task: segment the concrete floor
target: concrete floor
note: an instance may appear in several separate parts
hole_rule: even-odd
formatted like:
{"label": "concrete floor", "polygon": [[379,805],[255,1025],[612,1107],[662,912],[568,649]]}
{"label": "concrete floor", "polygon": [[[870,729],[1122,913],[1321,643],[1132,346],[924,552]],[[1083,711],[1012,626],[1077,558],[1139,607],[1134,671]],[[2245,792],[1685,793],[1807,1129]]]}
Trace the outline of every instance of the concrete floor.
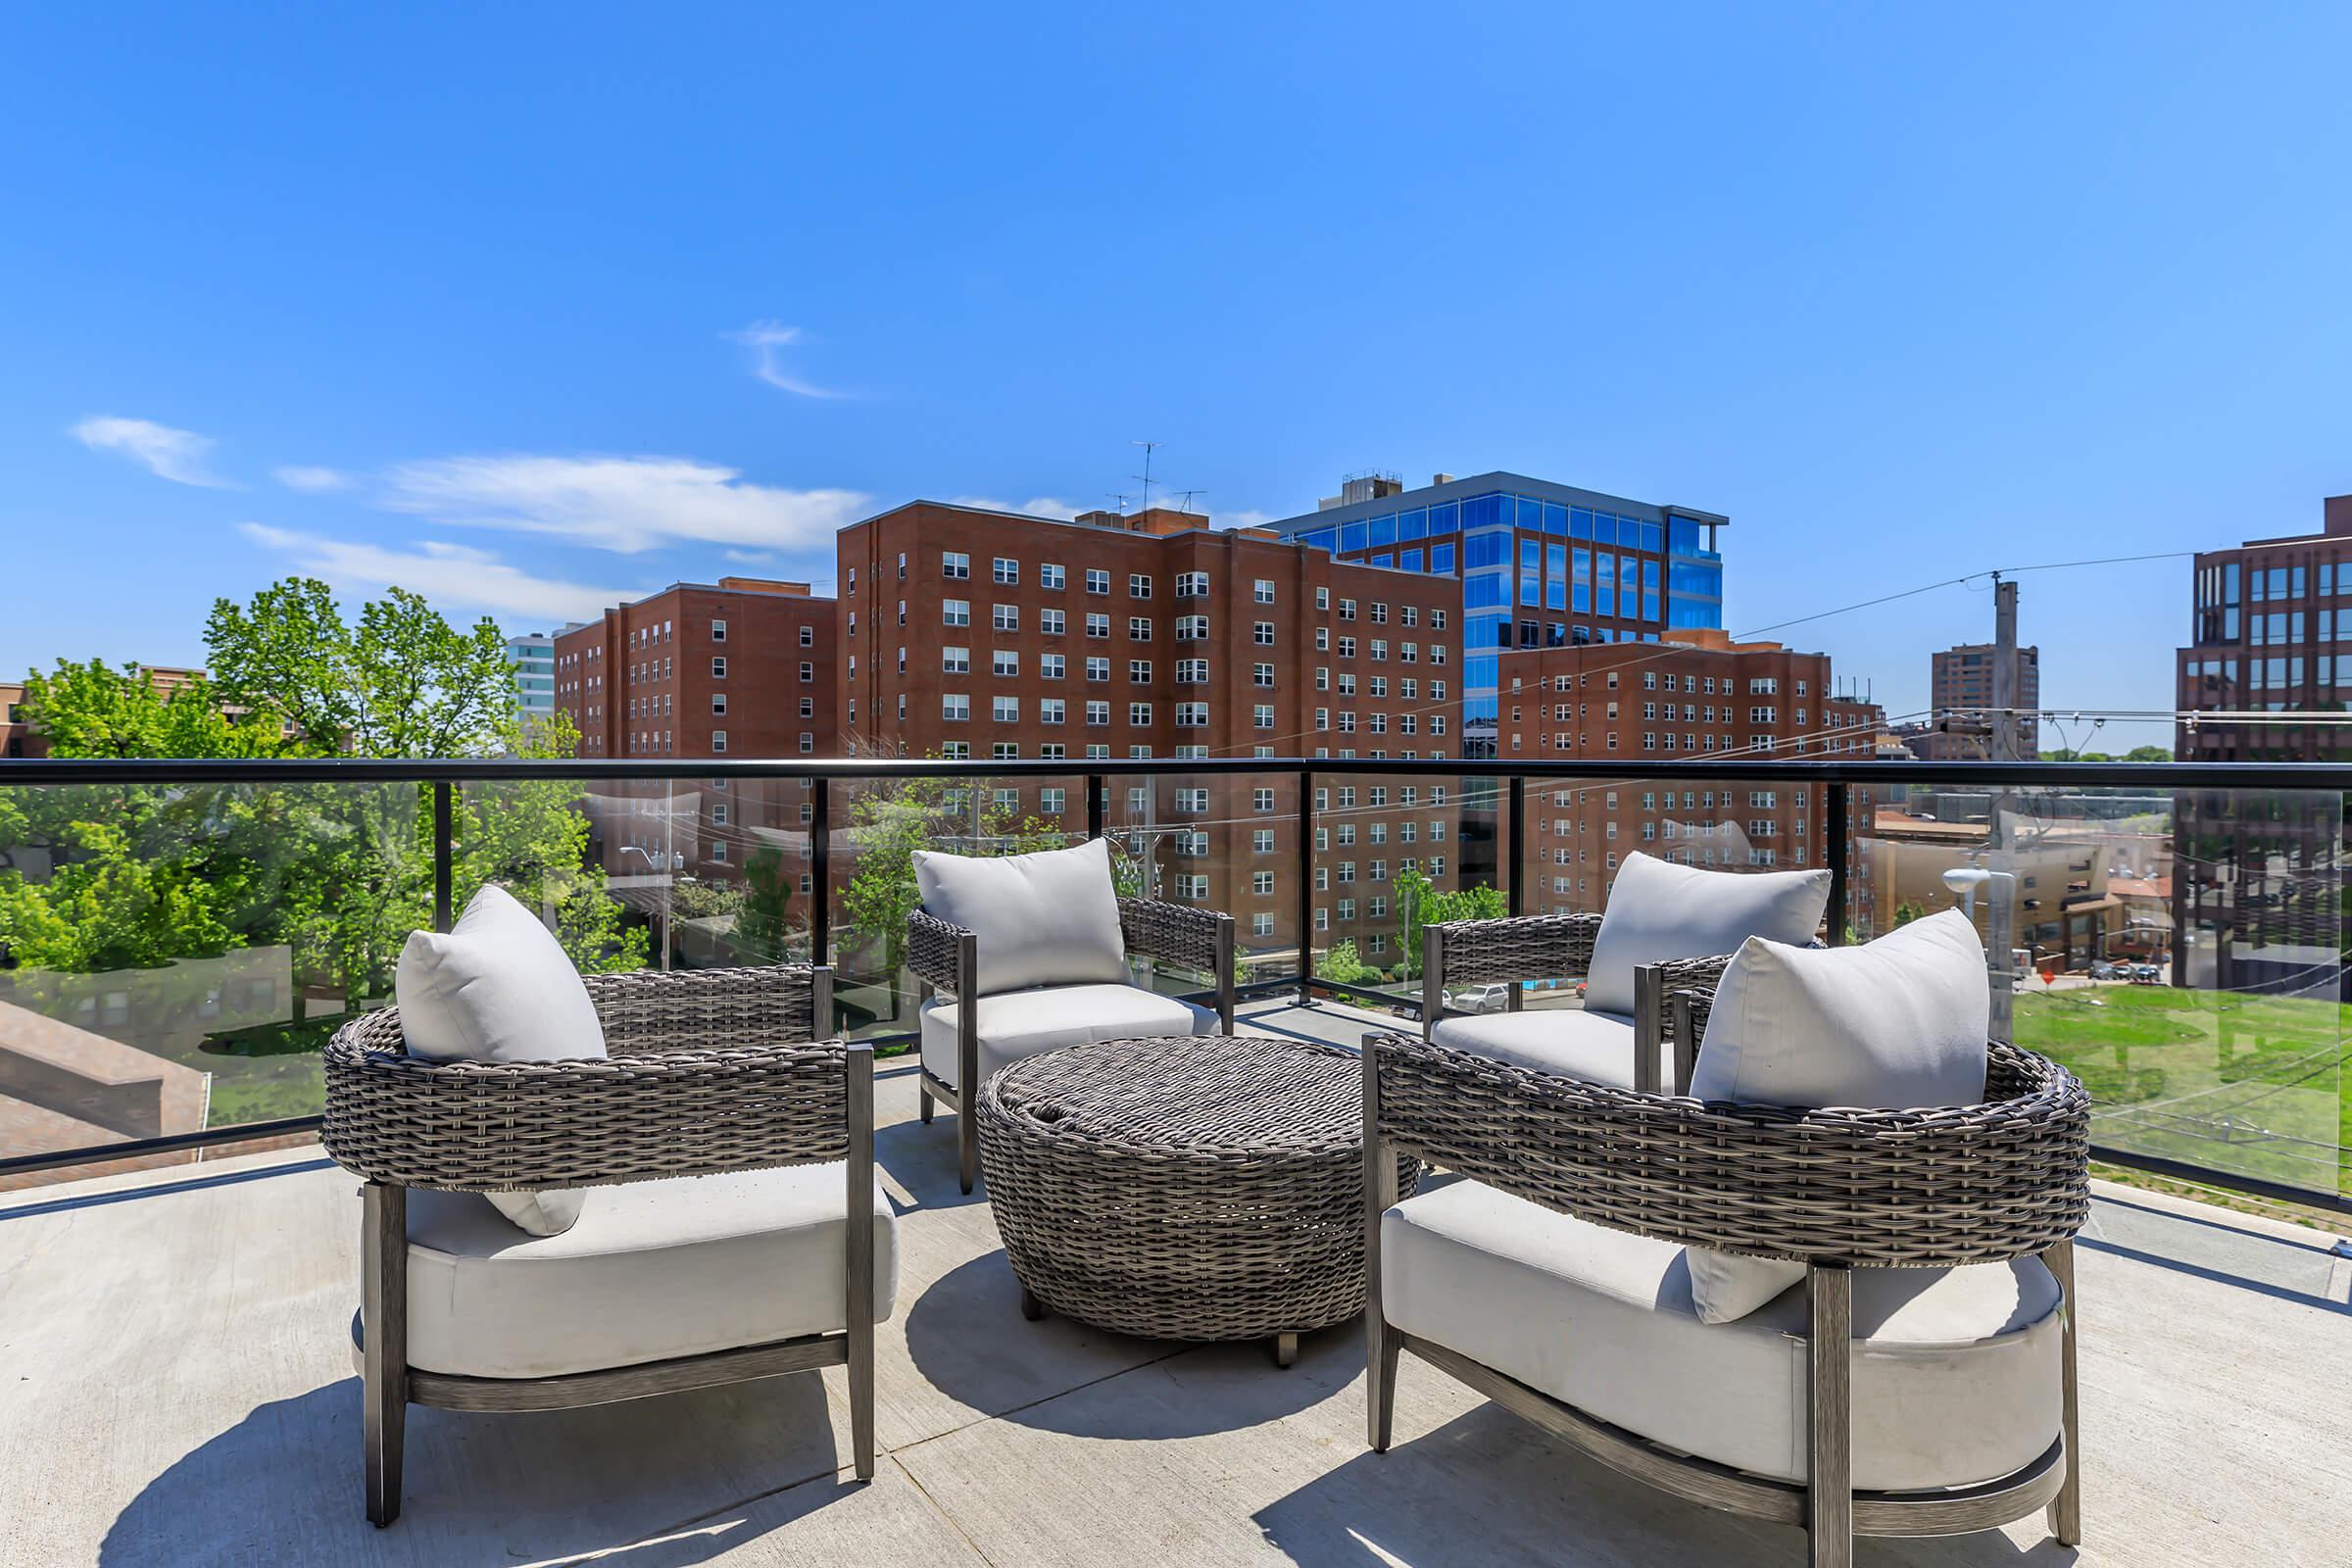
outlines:
{"label": "concrete floor", "polygon": [[[976,1564],[1642,1565],[1802,1562],[1801,1537],[1671,1501],[1569,1453],[1408,1357],[1399,1388],[1396,1448],[1384,1458],[1364,1450],[1360,1341],[1352,1325],[1309,1338],[1298,1367],[1277,1371],[1262,1346],[1184,1347],[1104,1336],[1056,1318],[1025,1323],[984,1201],[956,1193],[952,1125],[918,1126],[912,1078],[903,1068],[882,1079],[879,1153],[903,1214],[898,1313],[879,1335],[881,1474],[862,1488],[841,1477],[846,1422],[838,1371],[578,1412],[496,1417],[411,1411],[405,1515],[382,1533],[361,1519],[359,1393],[345,1337],[356,1294],[357,1183],[309,1150],[0,1199],[0,1564]],[[2087,1541],[2078,1555],[2048,1543],[2037,1520],[1971,1538],[1863,1544],[1864,1563],[2352,1564],[2352,1412],[2341,1378],[2352,1336],[2352,1268],[2321,1234],[2119,1190],[2103,1194],[2080,1251]],[[1353,1041],[1369,1019],[1330,1007],[1253,1009],[1252,1028]]]}

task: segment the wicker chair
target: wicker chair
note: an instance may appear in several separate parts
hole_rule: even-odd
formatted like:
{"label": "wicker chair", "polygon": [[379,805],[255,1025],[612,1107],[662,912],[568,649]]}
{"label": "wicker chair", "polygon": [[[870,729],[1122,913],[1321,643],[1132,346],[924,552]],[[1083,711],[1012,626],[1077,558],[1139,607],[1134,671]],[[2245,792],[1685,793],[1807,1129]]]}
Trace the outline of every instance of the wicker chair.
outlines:
{"label": "wicker chair", "polygon": [[[2066,1545],[2081,1539],[2072,1239],[2087,1214],[2087,1097],[2074,1077],[2044,1058],[1996,1042],[1989,1049],[1986,1103],[1899,1111],[1733,1105],[1639,1093],[1528,1070],[1401,1036],[1368,1038],[1363,1052],[1369,1439],[1375,1451],[1389,1448],[1399,1351],[1414,1354],[1612,1468],[1693,1502],[1808,1529],[1815,1565],[1849,1564],[1853,1535],[1944,1535],[1999,1526],[2047,1506],[2052,1533]],[[1685,1246],[1807,1264],[1806,1287],[1732,1324],[1702,1324],[1676,1279]],[[1470,1180],[1396,1203],[1397,1155],[1449,1167]],[[1468,1322],[1481,1292],[1496,1293],[1488,1261],[1516,1277],[1518,1328]],[[1578,1335],[1561,1334],[1552,1302],[1578,1312]],[[1474,1221],[1446,1232],[1446,1202]]]}
{"label": "wicker chair", "polygon": [[[513,1064],[433,1061],[407,1054],[397,1007],[363,1014],[339,1030],[325,1050],[324,1150],[365,1181],[361,1311],[353,1330],[365,1390],[366,1512],[381,1528],[399,1514],[405,1405],[502,1412],[569,1408],[846,1364],[857,1475],[874,1473],[874,1322],[890,1314],[896,1275],[895,1225],[874,1182],[871,1053],[863,1046],[810,1040],[830,1010],[830,972],[818,966],[586,976],[610,1057]],[[472,1194],[648,1183],[625,1196],[592,1193],[577,1224],[553,1239],[528,1236]],[[625,1338],[636,1350],[624,1364],[598,1353]],[[642,1347],[666,1343],[689,1348],[647,1361]],[[750,1265],[761,1280],[732,1280]]]}
{"label": "wicker chair", "polygon": [[[1591,972],[1594,942],[1604,917],[1596,912],[1435,923],[1424,927],[1422,1025],[1423,1039],[1435,1039],[1439,1024],[1449,1015],[1444,1002],[1446,988],[1494,982],[1509,983],[1507,1008],[1517,1012],[1522,1006],[1521,982],[1536,979],[1581,980]],[[1700,1038],[1677,1025],[1672,1001],[1683,993],[1708,998],[1731,958],[1729,954],[1642,965],[1635,969],[1636,1007],[1631,1030],[1621,1031],[1632,1055],[1631,1087],[1642,1092],[1688,1089]],[[1672,1084],[1666,1084],[1664,1058],[1672,1051]]]}
{"label": "wicker chair", "polygon": [[[975,1188],[979,1159],[978,1124],[970,1111],[983,1072],[982,1033],[991,999],[978,992],[978,934],[917,909],[909,919],[908,965],[938,998],[956,1003],[953,1082],[926,1045],[920,1073],[921,1118],[928,1125],[938,1102],[956,1111],[960,1188],[967,1195]],[[1126,952],[1205,970],[1215,977],[1214,1019],[1196,1007],[1183,1028],[1102,1021],[1111,1033],[1138,1036],[1177,1033],[1233,1033],[1236,999],[1235,924],[1232,915],[1136,897],[1116,901]],[[1025,1043],[1016,1037],[992,1041],[996,1063],[1073,1042],[1059,1029]],[[1044,995],[1049,993],[999,994],[996,1000]]]}

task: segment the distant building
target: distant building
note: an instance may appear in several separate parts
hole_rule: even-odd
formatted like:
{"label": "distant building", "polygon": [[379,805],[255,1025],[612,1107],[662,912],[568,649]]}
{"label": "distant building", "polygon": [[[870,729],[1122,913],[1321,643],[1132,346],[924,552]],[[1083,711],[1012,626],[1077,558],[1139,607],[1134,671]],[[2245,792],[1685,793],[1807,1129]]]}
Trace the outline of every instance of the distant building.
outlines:
{"label": "distant building", "polygon": [[[1623,856],[1638,851],[1681,863],[1713,868],[1799,868],[1826,863],[1829,797],[1819,786],[1732,783],[1662,788],[1641,776],[1645,763],[1728,758],[1873,760],[1884,713],[1875,705],[1833,697],[1830,658],[1764,641],[1737,642],[1718,630],[1692,629],[1669,633],[1660,644],[1544,647],[1501,654],[1500,756],[1507,760],[1622,759],[1628,775],[1622,784],[1531,784],[1527,805],[1527,843],[1518,850],[1528,913],[1598,909]],[[1849,877],[1849,918],[1866,931],[1874,911],[1866,893],[1858,907],[1852,898],[1860,879]],[[1869,792],[1848,801],[1848,828],[1869,822]]]}
{"label": "distant building", "polygon": [[[1212,530],[1205,515],[1166,508],[1092,513],[1064,521],[918,500],[842,529],[837,542],[843,634],[839,711],[851,754],[970,759],[981,781],[991,760],[1068,761],[1066,781],[996,780],[972,812],[1082,833],[1087,823],[1084,763],[1100,760],[1279,757],[1439,759],[1459,755],[1459,588],[1419,571],[1346,562],[1257,529]],[[1105,827],[1144,863],[1159,896],[1232,912],[1243,956],[1290,963],[1300,947],[1297,775],[1187,778],[1110,779]],[[1348,779],[1316,786],[1317,862],[1308,904],[1315,948],[1347,940],[1376,968],[1403,962],[1395,879],[1410,867],[1450,889],[1462,873],[1461,788],[1400,779],[1393,783]]]}
{"label": "distant building", "polygon": [[2031,715],[2039,709],[2038,649],[2032,645],[2018,648],[2018,692],[2012,705],[2018,713],[1996,715],[1993,677],[1995,647],[1990,642],[1959,645],[1932,654],[1931,721],[1905,738],[1914,755],[1926,760],[1984,760],[1992,754],[1990,727],[1999,716],[2017,721],[2017,760],[2038,760],[2038,723]]}
{"label": "distant building", "polygon": [[[2190,643],[2177,650],[2177,759],[2185,761],[2341,761],[2352,758],[2352,728],[2344,721],[2352,691],[2352,495],[2326,498],[2321,532],[2253,540],[2194,557]],[[2337,854],[2343,826],[2341,799],[2332,793],[2275,791],[2249,797],[2203,790],[2178,796],[2175,806],[2179,843],[2200,847],[2194,860],[2183,856],[2173,876],[2175,924],[2180,937],[2175,982],[2208,989],[2352,992],[2342,960]]]}
{"label": "distant building", "polygon": [[515,712],[525,724],[552,719],[556,710],[554,662],[556,638],[550,633],[516,635],[506,640],[506,648],[513,674]]}
{"label": "distant building", "polygon": [[0,682],[0,758],[38,758],[46,755],[46,745],[36,733],[24,710],[24,686],[17,682]]}
{"label": "distant building", "polygon": [[[716,584],[674,584],[554,638],[555,703],[578,730],[578,756],[591,759],[800,758],[836,754],[836,601],[811,595],[808,583],[723,576]],[[685,875],[723,881],[739,879],[749,855],[773,846],[798,861],[808,858],[808,791],[798,781],[709,780],[606,785],[591,801],[592,846],[625,896],[629,878],[652,879]]]}

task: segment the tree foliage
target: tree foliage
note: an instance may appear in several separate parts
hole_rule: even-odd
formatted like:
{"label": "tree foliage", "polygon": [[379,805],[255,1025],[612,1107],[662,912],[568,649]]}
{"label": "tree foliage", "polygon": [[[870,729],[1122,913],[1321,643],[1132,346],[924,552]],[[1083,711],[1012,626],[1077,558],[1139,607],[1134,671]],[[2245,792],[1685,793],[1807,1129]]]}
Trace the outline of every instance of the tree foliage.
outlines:
{"label": "tree foliage", "polygon": [[1422,966],[1423,933],[1426,925],[1455,920],[1503,918],[1508,911],[1504,894],[1490,885],[1443,891],[1436,890],[1425,873],[1416,868],[1399,872],[1394,884],[1402,954],[1401,974],[1407,978],[1419,976]]}
{"label": "tree foliage", "polygon": [[[0,822],[0,962],[79,971],[149,965],[249,946],[285,945],[304,983],[328,982],[353,1004],[384,996],[406,936],[433,919],[432,788],[409,783],[177,786],[93,786],[7,792],[11,818]],[[416,596],[396,589],[347,623],[321,582],[288,578],[241,605],[218,601],[207,627],[211,674],[165,693],[138,666],[66,662],[26,680],[25,707],[57,757],[221,759],[348,755],[369,758],[569,757],[573,735],[562,721],[525,731],[514,718],[503,638],[488,620],[461,633]],[[533,781],[459,790],[453,809],[452,888],[459,903],[494,879],[545,913],[568,953],[586,969],[632,968],[645,961],[646,932],[622,929],[621,909],[583,868],[589,828],[570,784]]]}

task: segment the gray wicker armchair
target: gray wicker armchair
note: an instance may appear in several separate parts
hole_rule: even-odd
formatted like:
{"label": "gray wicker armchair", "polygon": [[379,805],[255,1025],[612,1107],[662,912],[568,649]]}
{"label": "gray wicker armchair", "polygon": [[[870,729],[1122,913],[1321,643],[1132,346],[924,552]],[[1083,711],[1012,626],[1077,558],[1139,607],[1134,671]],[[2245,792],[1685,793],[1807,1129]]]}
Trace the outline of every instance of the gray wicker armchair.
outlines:
{"label": "gray wicker armchair", "polygon": [[[1363,1044],[1369,1443],[1390,1447],[1397,1357],[1405,1349],[1609,1466],[1690,1501],[1807,1529],[1815,1565],[1850,1564],[1853,1535],[1942,1535],[1999,1526],[2043,1508],[2061,1544],[2081,1540],[2073,1238],[2087,1216],[2088,1100],[2080,1083],[2046,1058],[1994,1042],[1984,1103],[1919,1110],[1812,1109],[1721,1103],[1623,1090],[1520,1068],[1407,1037],[1378,1036]],[[1683,1247],[1804,1263],[1805,1286],[1730,1324],[1702,1324],[1691,1308]],[[1397,1202],[1398,1155],[1456,1170],[1470,1180]],[[1577,1336],[1557,1332],[1563,1309],[1576,1315]]]}
{"label": "gray wicker armchair", "polygon": [[[1507,1008],[1521,1009],[1521,983],[1537,979],[1582,980],[1589,974],[1602,916],[1594,912],[1435,923],[1424,927],[1422,1025],[1423,1039],[1432,1039],[1447,1012],[1444,999],[1447,988],[1486,983],[1508,983]],[[1732,957],[1729,954],[1642,965],[1635,970],[1636,1006],[1630,1043],[1634,1089],[1653,1093],[1670,1087],[1678,1094],[1689,1086],[1704,1022],[1702,1010],[1694,1030],[1678,1023],[1675,1000],[1691,994],[1706,1001]],[[1665,1083],[1662,1059],[1670,1047],[1673,1055],[1672,1084]]]}
{"label": "gray wicker armchair", "polygon": [[[381,1528],[399,1514],[405,1405],[500,1412],[568,1408],[846,1364],[857,1475],[874,1473],[874,1322],[889,1315],[896,1272],[895,1230],[874,1182],[871,1051],[810,1038],[830,1011],[830,971],[818,966],[585,976],[607,1041],[608,1058],[518,1063],[438,1062],[407,1054],[397,1007],[365,1013],[339,1029],[325,1050],[324,1150],[364,1180],[362,1308],[353,1330],[365,1387],[366,1512]],[[591,1205],[568,1233],[533,1238],[466,1194],[661,1183],[607,1213]],[[504,1292],[411,1289],[412,1271],[462,1264],[482,1274],[503,1269]],[[636,1345],[694,1341],[693,1352],[617,1364],[597,1354],[631,1310],[654,1321],[620,1325]],[[696,1250],[695,1216],[731,1208],[723,1247]],[[609,1250],[640,1258],[625,1281],[602,1273],[599,1237],[628,1227]],[[763,1279],[728,1290],[716,1274],[756,1257]],[[481,1300],[539,1297],[498,1318]],[[793,1290],[774,1291],[771,1271],[799,1276]],[[458,1317],[473,1296],[488,1323]],[[763,1235],[787,1207],[795,1226]],[[838,1180],[808,1166],[841,1163]]]}
{"label": "gray wicker armchair", "polygon": [[[1214,976],[1214,1014],[1219,1032],[1232,1034],[1236,1000],[1235,922],[1230,914],[1139,898],[1117,900],[1123,941],[1129,955],[1159,958],[1206,971]],[[955,1081],[951,1082],[926,1048],[920,1080],[922,1121],[932,1122],[936,1102],[945,1102],[957,1116],[958,1168],[961,1191],[972,1192],[978,1174],[979,1149],[977,1121],[969,1112],[982,1076],[981,1007],[958,1004],[955,1021]],[[977,1000],[978,934],[917,909],[909,919],[908,966],[939,997],[958,1004]],[[1140,1035],[1166,1033],[1167,1029],[1137,1027],[1126,1032]]]}

